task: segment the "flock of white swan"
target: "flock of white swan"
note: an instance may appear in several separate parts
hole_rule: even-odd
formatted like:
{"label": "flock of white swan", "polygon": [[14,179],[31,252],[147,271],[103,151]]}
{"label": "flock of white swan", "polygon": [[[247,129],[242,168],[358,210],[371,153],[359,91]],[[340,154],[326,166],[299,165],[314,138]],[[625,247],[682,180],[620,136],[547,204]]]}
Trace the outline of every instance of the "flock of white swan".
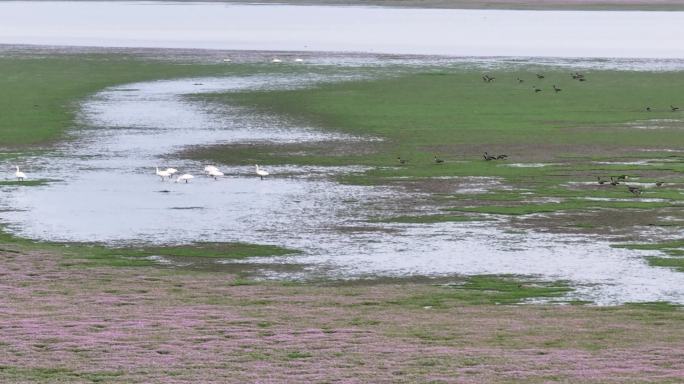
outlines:
{"label": "flock of white swan", "polygon": [[[213,178],[217,180],[225,175],[219,168],[213,165],[208,165],[204,167],[204,173],[208,176]],[[171,180],[174,175],[179,171],[174,168],[166,168],[165,170],[161,170],[156,166],[156,175],[160,177],[163,182],[166,179]],[[175,181],[176,183],[181,182],[189,183],[188,182],[195,177],[190,173],[185,173],[178,176]],[[255,165],[255,173],[262,180],[270,173],[259,167],[260,165]]]}
{"label": "flock of white swan", "polygon": [[[160,170],[159,167],[155,167],[156,171],[156,175],[160,177],[163,182],[166,179],[171,180],[174,174],[179,173],[177,169],[169,167],[164,170]],[[208,165],[204,167],[204,173],[209,176],[217,180],[225,175],[219,168],[213,165]],[[188,173],[184,173],[176,178],[175,183],[182,182],[188,183],[194,176]],[[267,176],[269,176],[269,172],[259,167],[259,165],[255,165],[255,173],[262,180]],[[27,179],[27,174],[20,170],[18,165],[15,165],[16,169],[15,176],[18,181],[23,181]]]}

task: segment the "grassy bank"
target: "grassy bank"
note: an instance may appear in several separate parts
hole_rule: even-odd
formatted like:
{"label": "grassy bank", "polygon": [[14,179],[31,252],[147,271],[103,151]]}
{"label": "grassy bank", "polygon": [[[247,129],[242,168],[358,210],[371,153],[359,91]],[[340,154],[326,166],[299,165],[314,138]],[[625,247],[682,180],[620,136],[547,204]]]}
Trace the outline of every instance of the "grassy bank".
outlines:
{"label": "grassy bank", "polygon": [[[683,113],[669,108],[684,103],[679,88],[684,75],[679,72],[583,71],[586,81],[572,79],[570,69],[528,68],[490,70],[488,74],[497,78],[491,82],[482,81],[483,71],[443,67],[379,79],[325,85],[312,89],[203,96],[212,102],[233,103],[282,116],[323,129],[383,140],[332,144],[229,145],[195,149],[185,153],[188,157],[232,164],[262,163],[266,164],[335,165],[361,164],[375,167],[364,174],[345,177],[344,181],[357,184],[412,184],[417,190],[438,193],[445,208],[456,211],[519,215],[573,210],[588,211],[598,208],[618,210],[667,208],[681,204],[684,197],[678,189],[684,182],[684,153],[677,151],[684,143],[681,134]],[[501,183],[480,194],[453,194],[461,185],[457,182],[437,178],[490,177]],[[607,180],[622,175],[629,177],[617,186],[597,183],[597,177]],[[641,196],[634,196],[625,186],[633,182],[643,183]],[[483,161],[482,153],[509,155],[507,160]],[[657,199],[653,201],[640,201],[636,197]],[[664,184],[657,188],[654,183],[665,180]],[[408,161],[400,165],[397,156]],[[435,156],[444,161],[436,165]]]}
{"label": "grassy bank", "polygon": [[234,242],[219,243],[201,242],[185,245],[165,246],[137,246],[115,247],[98,244],[75,243],[38,242],[28,239],[19,238],[3,232],[0,235],[0,252],[18,253],[43,251],[62,256],[64,260],[63,265],[73,267],[93,267],[104,266],[127,267],[136,267],[159,266],[159,257],[171,264],[182,263],[186,261],[191,261],[195,264],[204,260],[216,259],[237,260],[253,257],[280,256],[297,253],[296,250],[270,245],[255,244]]}
{"label": "grassy bank", "polygon": [[62,54],[58,53],[44,54],[28,52],[20,54],[5,54],[0,57],[0,72],[4,74],[0,79],[0,88],[4,91],[0,95],[0,145],[5,148],[20,145],[45,144],[61,138],[64,131],[73,126],[77,103],[83,98],[108,86],[133,82],[182,77],[242,73],[246,70],[243,66],[235,65],[191,63],[172,60],[150,60],[136,55],[104,53]]}

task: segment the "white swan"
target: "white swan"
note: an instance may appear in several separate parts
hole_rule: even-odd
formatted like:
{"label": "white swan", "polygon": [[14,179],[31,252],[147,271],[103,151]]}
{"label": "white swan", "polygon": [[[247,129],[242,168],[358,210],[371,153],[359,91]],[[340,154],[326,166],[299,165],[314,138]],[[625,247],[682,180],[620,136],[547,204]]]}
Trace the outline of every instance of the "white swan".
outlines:
{"label": "white swan", "polygon": [[185,181],[185,183],[188,183],[190,179],[193,179],[194,177],[193,175],[187,174],[183,174],[177,178],[175,182],[177,183],[181,181]]}
{"label": "white swan", "polygon": [[256,174],[260,177],[262,181],[264,177],[269,175],[270,174],[266,171],[262,169],[260,169],[259,165],[255,165],[256,169]]}
{"label": "white swan", "polygon": [[178,172],[178,170],[174,168],[169,167],[169,168],[166,169],[166,173],[167,172],[171,175],[172,175]]}
{"label": "white swan", "polygon": [[219,170],[216,166],[210,165],[208,165],[204,167],[204,172],[208,174],[213,171],[219,171]]}
{"label": "white swan", "polygon": [[224,173],[217,169],[213,169],[208,172],[208,174],[209,176],[214,178],[216,181],[218,177],[223,177],[224,175]]}
{"label": "white swan", "polygon": [[17,164],[15,175],[18,181],[23,181],[27,178],[25,173],[20,171],[18,166]]}
{"label": "white swan", "polygon": [[294,58],[294,62],[301,63],[304,61],[304,60],[300,58],[296,58],[295,60]]}
{"label": "white swan", "polygon": [[274,58],[270,61],[273,63],[281,63],[282,61],[283,60],[276,58]]}
{"label": "white swan", "polygon": [[223,62],[229,63],[233,61],[229,58],[225,58],[224,57]]}
{"label": "white swan", "polygon": [[167,170],[162,171],[161,172],[157,166],[156,169],[156,175],[160,177],[163,182],[164,178],[168,177],[170,178],[172,174]]}

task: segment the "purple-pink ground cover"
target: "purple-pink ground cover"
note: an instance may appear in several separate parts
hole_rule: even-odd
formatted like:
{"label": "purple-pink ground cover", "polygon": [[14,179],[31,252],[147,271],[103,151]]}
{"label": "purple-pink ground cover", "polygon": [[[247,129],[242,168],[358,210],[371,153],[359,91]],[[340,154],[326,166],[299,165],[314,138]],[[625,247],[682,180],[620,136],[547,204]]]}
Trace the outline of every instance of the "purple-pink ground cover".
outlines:
{"label": "purple-pink ground cover", "polygon": [[150,268],[85,268],[61,266],[61,255],[33,251],[20,253],[0,253],[0,383],[59,382],[180,383],[408,383],[415,382],[454,383],[603,383],[684,382],[684,312],[678,309],[661,311],[640,307],[614,307],[530,305],[469,305],[454,300],[439,308],[425,308],[402,299],[418,294],[423,295],[445,288],[417,283],[385,283],[341,286],[272,284],[234,285],[235,275]]}

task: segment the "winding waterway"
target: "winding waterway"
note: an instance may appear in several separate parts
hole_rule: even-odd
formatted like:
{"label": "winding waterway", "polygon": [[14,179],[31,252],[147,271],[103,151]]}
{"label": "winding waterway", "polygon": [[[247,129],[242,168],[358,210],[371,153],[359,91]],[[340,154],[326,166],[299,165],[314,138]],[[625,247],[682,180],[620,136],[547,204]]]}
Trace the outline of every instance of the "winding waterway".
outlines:
{"label": "winding waterway", "polygon": [[[201,241],[238,241],[275,244],[303,250],[302,255],[246,261],[306,265],[306,270],[288,275],[265,271],[265,275],[298,278],[316,277],[361,278],[368,276],[444,276],[458,274],[512,274],[533,275],[548,279],[568,279],[578,285],[573,297],[609,304],[633,301],[669,300],[684,303],[684,287],[679,273],[646,265],[642,252],[611,248],[609,243],[596,238],[507,231],[505,225],[487,223],[375,224],[366,221],[377,216],[397,214],[408,201],[419,210],[424,196],[390,188],[342,185],[330,180],[328,175],[360,169],[286,166],[268,168],[274,176],[262,181],[253,174],[253,166],[222,168],[229,176],[218,181],[201,176],[203,165],[192,161],[164,160],[170,154],[189,146],[218,143],[370,140],[366,138],[330,134],[293,124],[285,120],[233,107],[220,108],[183,97],[194,93],[221,92],[258,88],[277,88],[310,85],[324,80],[313,75],[263,76],[187,79],[130,84],[106,89],[83,102],[79,117],[85,128],[73,131],[74,138],[52,153],[30,159],[32,177],[63,180],[36,187],[7,187],[0,218],[14,234],[31,238],[65,241],[95,241],[116,244],[142,243],[173,244]],[[174,167],[199,176],[187,185],[161,181],[153,174],[155,165]]]}

